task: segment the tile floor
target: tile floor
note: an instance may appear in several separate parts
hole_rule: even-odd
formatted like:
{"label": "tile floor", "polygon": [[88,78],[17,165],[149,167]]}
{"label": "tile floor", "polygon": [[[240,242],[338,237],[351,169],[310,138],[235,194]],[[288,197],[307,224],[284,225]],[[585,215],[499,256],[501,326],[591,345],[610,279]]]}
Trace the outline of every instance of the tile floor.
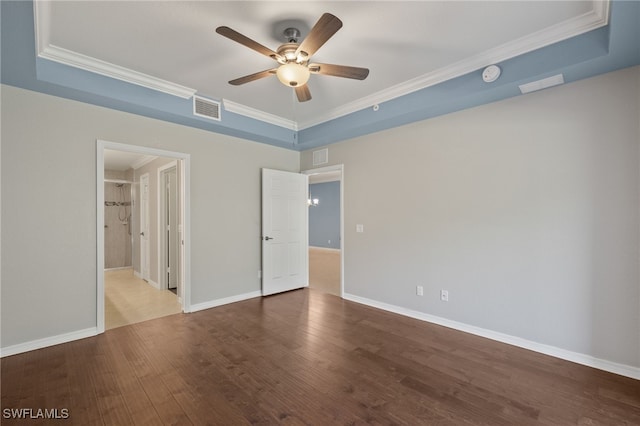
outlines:
{"label": "tile floor", "polygon": [[105,329],[107,330],[127,325],[182,312],[176,295],[168,290],[159,290],[133,274],[133,269],[122,269],[120,270],[105,271]]}

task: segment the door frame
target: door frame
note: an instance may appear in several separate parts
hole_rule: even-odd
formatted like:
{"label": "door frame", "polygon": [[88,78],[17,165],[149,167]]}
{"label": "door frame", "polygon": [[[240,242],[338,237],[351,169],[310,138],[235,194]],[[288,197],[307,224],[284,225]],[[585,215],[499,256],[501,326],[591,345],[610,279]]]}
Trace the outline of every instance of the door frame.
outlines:
{"label": "door frame", "polygon": [[345,285],[344,274],[344,261],[345,243],[344,220],[344,164],[335,165],[317,168],[305,170],[300,173],[309,175],[324,174],[326,173],[340,171],[340,251],[340,297],[344,299],[344,289]]}
{"label": "door frame", "polygon": [[96,250],[97,257],[96,262],[97,267],[96,276],[96,326],[98,334],[105,332],[105,304],[104,281],[104,155],[105,149],[129,152],[145,155],[173,158],[180,161],[180,190],[181,194],[180,205],[183,221],[182,243],[180,256],[182,260],[181,279],[183,283],[182,296],[182,309],[184,313],[191,312],[191,287],[190,208],[190,154],[107,141],[98,139],[96,143]]}
{"label": "door frame", "polygon": [[[150,241],[149,237],[150,229],[149,194],[148,190],[150,185],[150,173],[145,173],[140,176],[140,188],[138,192],[139,224],[138,235],[136,237],[144,236],[140,240],[140,273],[142,279],[150,283],[152,282],[150,278]],[[146,199],[143,204],[143,188],[142,190],[143,181],[146,181],[147,189]],[[144,222],[145,228],[143,229],[143,224]],[[146,235],[142,236],[144,232]]]}
{"label": "door frame", "polygon": [[[164,222],[166,221],[166,211],[165,207],[168,202],[164,185],[164,179],[168,170],[176,168],[176,176],[179,180],[178,168],[178,160],[173,160],[157,169],[158,211],[158,250],[157,254],[158,258],[158,282],[159,288],[163,290],[168,289],[168,283],[166,275],[165,262],[165,255],[168,243],[166,236],[166,229],[163,229]],[[178,255],[178,293],[178,297],[181,298],[181,260],[182,256]],[[178,210],[180,210],[181,189],[179,184],[176,189],[178,192]],[[180,221],[177,231],[179,235],[181,233],[182,223]],[[182,219],[181,212],[179,212],[180,219]],[[180,254],[180,249],[176,252]]]}

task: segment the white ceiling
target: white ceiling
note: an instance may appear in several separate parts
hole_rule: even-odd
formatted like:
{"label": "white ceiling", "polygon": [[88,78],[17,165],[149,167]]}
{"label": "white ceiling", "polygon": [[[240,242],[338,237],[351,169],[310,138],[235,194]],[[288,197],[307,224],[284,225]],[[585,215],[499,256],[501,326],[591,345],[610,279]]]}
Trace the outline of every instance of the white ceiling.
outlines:
{"label": "white ceiling", "polygon": [[103,154],[104,158],[104,166],[105,170],[121,171],[125,171],[131,168],[137,168],[157,158],[158,157],[147,155],[134,153],[132,152],[121,151],[105,149]]}
{"label": "white ceiling", "polygon": [[[44,6],[38,5],[37,28],[41,49],[51,46],[194,89],[202,96],[227,100],[305,125],[315,124],[356,109],[432,83],[426,76],[437,74],[452,77],[474,66],[479,69],[500,59],[498,52],[503,56],[524,53],[513,49],[530,49],[573,35],[559,29],[591,11],[596,3],[589,1],[387,1],[295,1],[278,2],[266,1],[80,1],[55,1]],[[305,103],[298,103],[291,89],[284,86],[273,76],[241,86],[230,86],[228,80],[274,67],[275,61],[217,34],[215,28],[224,24],[274,50],[285,40],[277,39],[276,34],[291,23],[297,23],[304,36],[323,12],[330,12],[343,20],[343,26],[313,57],[313,61],[370,68],[369,78],[361,81],[312,74],[309,84],[313,99]]]}

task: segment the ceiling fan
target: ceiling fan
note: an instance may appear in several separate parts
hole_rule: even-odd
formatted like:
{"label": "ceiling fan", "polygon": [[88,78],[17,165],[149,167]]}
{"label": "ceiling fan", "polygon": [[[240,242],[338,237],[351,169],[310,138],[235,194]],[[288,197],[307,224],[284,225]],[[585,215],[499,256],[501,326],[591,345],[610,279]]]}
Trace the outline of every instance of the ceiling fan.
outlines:
{"label": "ceiling fan", "polygon": [[311,56],[330,38],[342,27],[342,21],[330,13],[324,13],[310,31],[305,39],[299,44],[300,31],[295,28],[288,28],[283,32],[288,42],[278,47],[276,52],[226,26],[221,26],[216,29],[217,33],[273,59],[279,63],[278,67],[258,72],[229,81],[233,85],[240,85],[274,75],[285,85],[294,88],[298,101],[303,102],[311,100],[311,94],[307,84],[310,74],[327,75],[360,80],[364,80],[369,74],[369,70],[365,68],[319,63],[309,63]]}

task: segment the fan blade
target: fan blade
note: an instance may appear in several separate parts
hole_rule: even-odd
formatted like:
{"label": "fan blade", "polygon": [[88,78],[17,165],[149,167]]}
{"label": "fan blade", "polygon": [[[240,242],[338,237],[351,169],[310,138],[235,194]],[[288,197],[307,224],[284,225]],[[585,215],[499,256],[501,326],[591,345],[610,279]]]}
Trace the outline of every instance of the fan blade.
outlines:
{"label": "fan blade", "polygon": [[299,102],[305,102],[311,100],[312,98],[310,91],[307,84],[306,84],[302,86],[298,86],[294,88]]}
{"label": "fan blade", "polygon": [[302,42],[296,51],[296,56],[302,52],[306,53],[307,57],[311,57],[318,49],[342,27],[342,21],[334,15],[328,13],[324,13],[311,30],[307,36]]}
{"label": "fan blade", "polygon": [[241,85],[250,82],[276,74],[277,69],[269,69],[271,70],[266,70],[245,76],[229,81],[230,84],[235,85]]}
{"label": "fan blade", "polygon": [[215,29],[217,33],[230,39],[275,60],[281,59],[279,55],[274,51],[249,38],[238,32],[228,27],[224,26],[221,26]]}
{"label": "fan blade", "polygon": [[315,63],[308,66],[311,73],[318,74],[327,75],[360,80],[365,80],[369,73],[369,69],[349,66],[337,65],[329,64]]}

